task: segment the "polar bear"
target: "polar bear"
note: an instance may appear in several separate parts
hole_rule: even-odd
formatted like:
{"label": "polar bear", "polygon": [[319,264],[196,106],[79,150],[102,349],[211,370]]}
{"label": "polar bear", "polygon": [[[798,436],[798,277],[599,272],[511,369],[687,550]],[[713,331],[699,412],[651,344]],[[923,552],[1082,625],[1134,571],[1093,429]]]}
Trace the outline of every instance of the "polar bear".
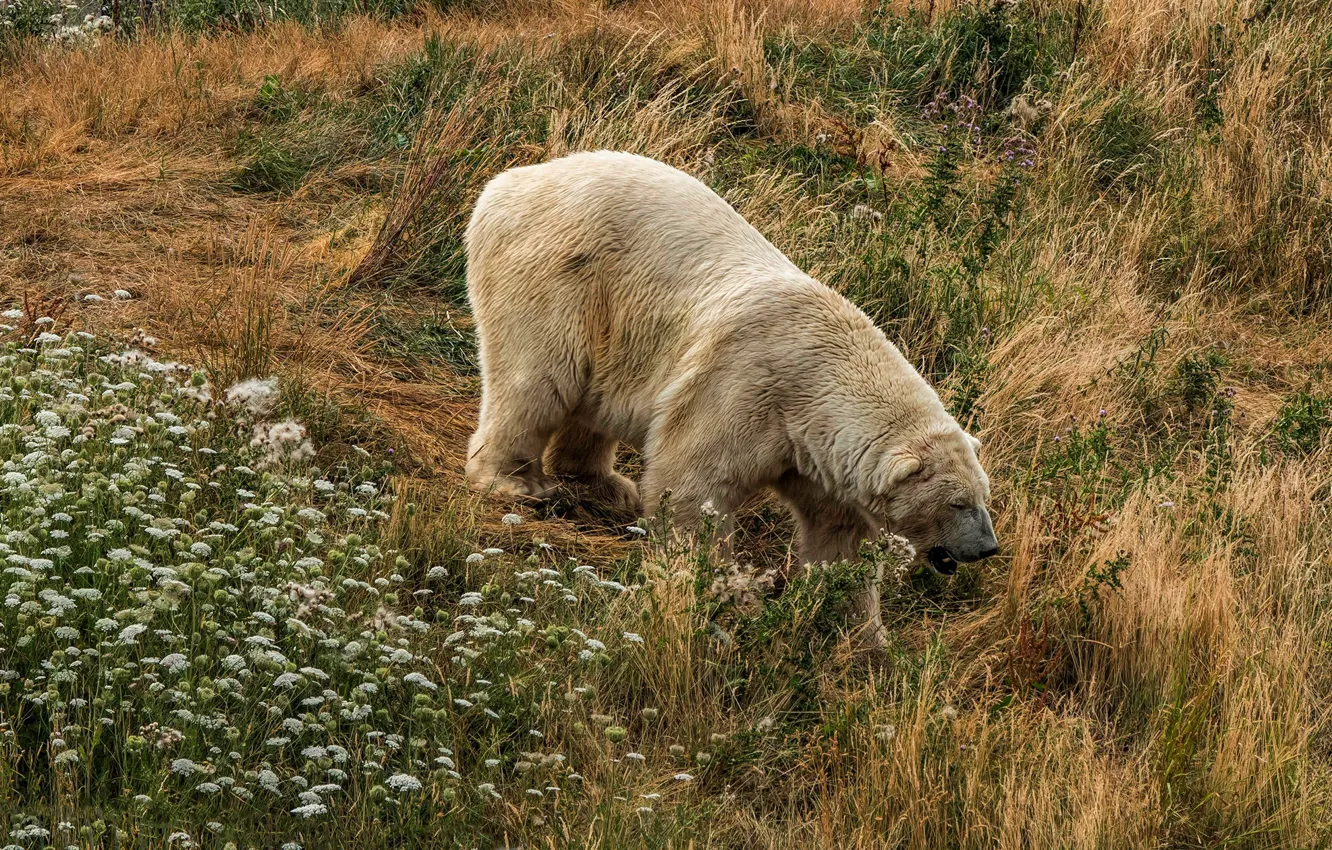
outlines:
{"label": "polar bear", "polygon": [[[473,488],[513,497],[545,497],[562,477],[578,479],[603,500],[619,508],[656,510],[667,493],[675,524],[694,524],[708,507],[724,518],[759,489],[772,488],[794,513],[803,563],[854,558],[861,542],[885,530],[905,536],[940,573],[998,552],[987,504],[989,481],[978,459],[979,445],[947,412],[935,392],[869,318],[844,297],[802,272],[728,204],[700,181],[663,163],[627,153],[598,151],[510,170],[494,178],[480,195],[465,232],[468,293],[479,341],[483,388],[478,427],[470,442],[465,474]],[[641,449],[645,469],[638,485],[614,470],[620,440]],[[877,598],[872,586],[863,601],[866,617],[877,623]]]}

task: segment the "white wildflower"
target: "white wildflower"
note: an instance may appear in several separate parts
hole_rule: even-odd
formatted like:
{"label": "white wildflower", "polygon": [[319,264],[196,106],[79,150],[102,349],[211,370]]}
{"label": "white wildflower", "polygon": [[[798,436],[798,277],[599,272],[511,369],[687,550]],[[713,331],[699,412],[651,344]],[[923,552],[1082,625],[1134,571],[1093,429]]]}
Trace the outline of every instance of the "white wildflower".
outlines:
{"label": "white wildflower", "polygon": [[162,658],[159,663],[161,667],[172,673],[178,673],[183,671],[189,666],[189,662],[183,654],[177,653],[172,653]]}
{"label": "white wildflower", "polygon": [[313,443],[308,439],[305,426],[293,420],[289,419],[276,423],[255,425],[250,445],[264,452],[263,462],[270,465],[308,460],[314,456]]}
{"label": "white wildflower", "polygon": [[301,818],[308,819],[325,814],[329,811],[327,806],[322,803],[309,803],[292,809],[291,813]]}
{"label": "white wildflower", "polygon": [[194,761],[186,758],[179,758],[172,761],[170,767],[172,773],[183,776],[191,776],[203,771]]}
{"label": "white wildflower", "polygon": [[422,674],[418,672],[412,672],[403,677],[403,683],[410,684],[430,690],[437,690],[438,686]]}
{"label": "white wildflower", "polygon": [[251,417],[261,417],[272,411],[278,403],[278,379],[274,377],[263,379],[251,379],[235,384],[226,390],[224,398],[227,405],[240,405]]}
{"label": "white wildflower", "polygon": [[301,677],[295,673],[288,672],[280,675],[273,682],[273,686],[280,689],[288,689],[293,687],[297,684],[301,682]]}

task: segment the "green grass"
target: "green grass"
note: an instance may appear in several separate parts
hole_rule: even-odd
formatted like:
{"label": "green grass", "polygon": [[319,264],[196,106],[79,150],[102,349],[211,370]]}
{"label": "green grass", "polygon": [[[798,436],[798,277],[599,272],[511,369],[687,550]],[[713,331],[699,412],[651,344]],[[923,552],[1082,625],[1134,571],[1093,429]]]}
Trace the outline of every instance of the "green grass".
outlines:
{"label": "green grass", "polygon": [[453,312],[435,312],[408,326],[386,313],[380,315],[376,333],[386,357],[409,368],[431,363],[444,364],[457,374],[465,376],[479,375],[475,335],[471,327],[460,327],[459,317]]}

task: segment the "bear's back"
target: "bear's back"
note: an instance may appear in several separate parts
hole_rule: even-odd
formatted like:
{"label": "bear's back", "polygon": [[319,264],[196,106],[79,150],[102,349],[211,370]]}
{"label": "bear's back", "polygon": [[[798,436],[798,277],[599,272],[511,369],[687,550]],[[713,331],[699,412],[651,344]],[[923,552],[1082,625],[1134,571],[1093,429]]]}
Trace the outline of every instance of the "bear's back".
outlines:
{"label": "bear's back", "polygon": [[655,160],[623,152],[599,151],[576,154],[541,164],[513,169],[493,179],[480,196],[466,235],[470,261],[486,262],[483,254],[502,250],[506,270],[523,269],[529,276],[547,278],[553,275],[575,282],[605,277],[617,280],[617,295],[643,300],[705,297],[724,294],[740,272],[785,276],[804,275],[720,196],[696,178]]}

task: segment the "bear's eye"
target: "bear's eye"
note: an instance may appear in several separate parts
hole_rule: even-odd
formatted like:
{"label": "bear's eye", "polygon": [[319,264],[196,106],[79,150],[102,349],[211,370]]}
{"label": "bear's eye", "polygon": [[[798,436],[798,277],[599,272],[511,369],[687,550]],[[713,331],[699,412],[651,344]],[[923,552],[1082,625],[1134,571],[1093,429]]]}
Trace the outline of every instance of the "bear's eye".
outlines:
{"label": "bear's eye", "polygon": [[969,508],[969,505],[962,503],[950,503],[950,507],[957,510],[965,510]]}

